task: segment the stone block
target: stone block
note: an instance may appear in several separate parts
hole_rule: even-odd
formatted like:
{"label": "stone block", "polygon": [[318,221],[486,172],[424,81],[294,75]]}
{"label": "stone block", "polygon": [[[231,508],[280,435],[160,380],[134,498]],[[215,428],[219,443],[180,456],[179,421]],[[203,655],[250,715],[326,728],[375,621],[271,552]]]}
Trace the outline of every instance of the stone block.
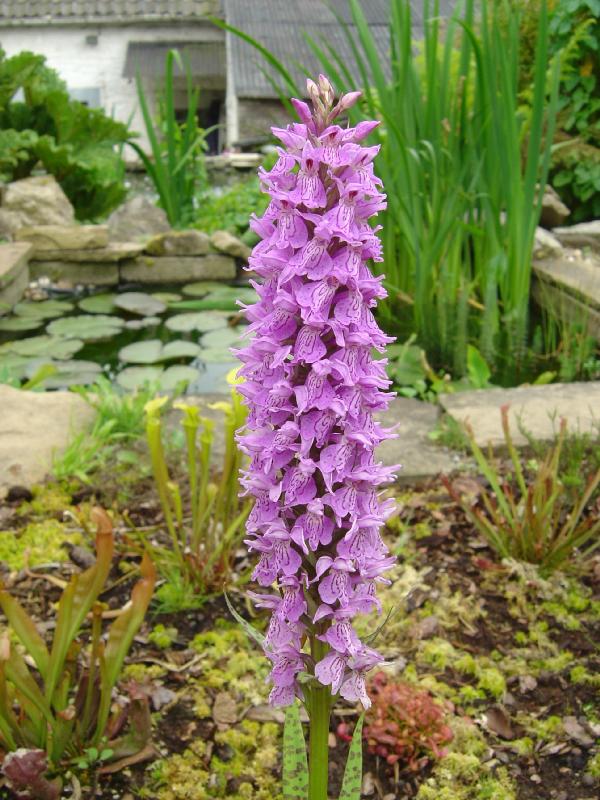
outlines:
{"label": "stone block", "polygon": [[533,267],[534,275],[545,282],[559,287],[566,293],[577,298],[590,308],[600,311],[600,262],[596,259],[586,259],[576,258],[568,254],[563,258],[554,259],[534,262]]}
{"label": "stone block", "polygon": [[0,288],[0,317],[3,313],[7,313],[14,305],[20,301],[28,287],[30,282],[29,267],[26,265],[7,286]]}
{"label": "stone block", "polygon": [[147,244],[145,248],[145,252],[154,256],[192,256],[207,255],[210,251],[210,239],[208,235],[198,230],[173,231],[166,233],[159,234],[153,237]]}
{"label": "stone block", "polygon": [[0,479],[0,498],[11,486],[18,485],[29,487],[43,480],[51,469],[53,458],[63,452],[73,436],[90,427],[95,416],[95,410],[74,392],[61,391],[40,393],[20,390],[4,385],[0,385]]}
{"label": "stone block", "polygon": [[216,232],[211,236],[210,241],[214,248],[219,251],[236,258],[247,261],[251,253],[251,248],[226,230],[221,230]]}
{"label": "stone block", "polygon": [[47,251],[68,250],[83,250],[103,248],[108,247],[108,225],[72,225],[68,226],[50,225],[21,228],[15,234],[15,240],[30,242],[34,245],[36,256]]}
{"label": "stone block", "polygon": [[0,244],[0,290],[13,282],[21,272],[26,271],[29,258],[33,249],[30,243],[23,242],[21,243],[14,243]]}
{"label": "stone block", "polygon": [[140,254],[144,248],[143,244],[128,242],[112,242],[106,247],[94,249],[77,249],[72,250],[66,249],[46,250],[34,253],[34,261],[55,261],[97,263],[113,263],[132,258]]}
{"label": "stone block", "polygon": [[558,431],[559,419],[565,417],[569,430],[597,435],[600,404],[600,382],[582,382],[576,383],[521,387],[506,389],[475,390],[440,396],[439,401],[443,409],[458,423],[469,422],[473,429],[475,439],[482,448],[490,445],[497,450],[503,450],[505,442],[502,429],[500,407],[508,404],[511,433],[516,446],[527,445],[527,438],[519,431],[519,426],[525,429],[538,441],[552,441]]}
{"label": "stone block", "polygon": [[565,247],[584,249],[582,248],[589,248],[596,253],[600,253],[600,220],[592,220],[594,221],[585,222],[570,226],[553,228],[553,233]]}
{"label": "stone block", "polygon": [[158,257],[142,256],[120,265],[120,274],[121,280],[149,284],[174,283],[182,283],[203,280],[230,280],[236,277],[236,268],[234,259],[225,255],[213,254],[203,256],[179,256],[175,257],[169,256]]}
{"label": "stone block", "polygon": [[59,261],[31,261],[30,266],[31,279],[36,280],[46,277],[55,283],[61,282],[73,285],[116,286],[119,282],[119,269],[117,263],[97,263],[83,262],[79,263]]}

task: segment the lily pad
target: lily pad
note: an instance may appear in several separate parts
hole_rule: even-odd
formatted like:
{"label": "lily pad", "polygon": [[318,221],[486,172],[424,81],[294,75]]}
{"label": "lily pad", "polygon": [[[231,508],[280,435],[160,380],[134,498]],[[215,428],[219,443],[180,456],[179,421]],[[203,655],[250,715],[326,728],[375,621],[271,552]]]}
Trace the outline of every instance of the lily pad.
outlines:
{"label": "lily pad", "polygon": [[238,364],[230,350],[226,347],[219,348],[215,347],[211,348],[202,349],[199,358],[206,363],[218,363],[220,364],[229,363],[232,368]]}
{"label": "lily pad", "polygon": [[117,295],[114,293],[105,293],[101,294],[93,295],[83,299],[78,303],[78,307],[85,312],[95,314],[110,314],[115,310],[114,301]]}
{"label": "lily pad", "polygon": [[18,303],[14,306],[13,311],[16,315],[24,317],[34,317],[40,319],[50,319],[62,316],[66,313],[73,310],[74,307],[72,303],[64,300],[51,300],[41,301],[26,301]]}
{"label": "lily pad", "polygon": [[223,312],[211,311],[202,311],[200,312],[178,314],[166,320],[165,327],[172,331],[185,332],[195,331],[205,332],[227,327],[228,314]]}
{"label": "lily pad", "polygon": [[202,335],[202,347],[207,349],[222,348],[226,348],[232,346],[241,344],[240,335],[240,331],[230,328],[224,328],[217,330],[213,330]]}
{"label": "lily pad", "polygon": [[192,358],[197,356],[201,350],[200,346],[191,342],[181,341],[174,341],[164,344],[157,339],[133,343],[121,349],[118,354],[121,361],[134,364],[154,364],[169,360],[183,358]]}
{"label": "lily pad", "polygon": [[13,332],[19,332],[37,329],[44,324],[44,319],[37,317],[21,317],[17,316],[4,319],[0,319],[0,331]]}
{"label": "lily pad", "polygon": [[159,382],[160,388],[164,391],[173,391],[179,385],[183,383],[188,384],[194,382],[198,376],[198,370],[191,366],[179,365],[168,367],[161,376]]}
{"label": "lily pad", "polygon": [[28,365],[31,363],[31,359],[26,356],[22,356],[12,353],[6,352],[4,353],[0,353],[0,375],[8,374],[8,376],[21,379],[25,376]]}
{"label": "lily pad", "polygon": [[233,287],[221,286],[220,288],[199,299],[184,301],[177,303],[173,303],[171,307],[178,310],[218,310],[234,312],[240,312],[241,310],[237,302],[238,300],[249,304],[255,302],[257,298],[256,292],[252,289],[245,287]]}
{"label": "lily pad", "polygon": [[159,379],[163,372],[162,367],[144,366],[142,367],[127,367],[118,374],[116,378],[118,385],[127,390],[134,391],[141,388],[147,384],[157,384]]}
{"label": "lily pad", "polygon": [[122,309],[130,313],[142,316],[153,316],[163,313],[167,307],[165,303],[149,294],[138,292],[126,292],[116,296],[114,300],[114,305],[118,308]]}
{"label": "lily pad", "polygon": [[139,330],[159,325],[161,321],[160,317],[154,316],[149,316],[141,319],[131,320],[125,322],[125,328],[129,330]]}
{"label": "lily pad", "polygon": [[49,360],[64,360],[69,359],[84,346],[84,342],[79,339],[64,339],[57,337],[46,335],[40,335],[6,343],[0,347],[0,351],[14,354],[22,356],[47,358]]}
{"label": "lily pad", "polygon": [[151,296],[157,300],[168,305],[172,303],[180,301],[182,298],[181,294],[170,292],[154,292]]}
{"label": "lily pad", "polygon": [[189,392],[193,394],[218,393],[229,393],[231,388],[227,382],[227,375],[236,364],[232,361],[220,363],[207,363],[199,368],[195,379],[188,388]]}
{"label": "lily pad", "polygon": [[91,342],[110,338],[118,334],[124,326],[124,322],[120,317],[97,314],[91,314],[68,317],[51,322],[47,328],[47,332],[53,335],[68,338],[79,338],[86,342]]}
{"label": "lily pad", "polygon": [[223,283],[215,281],[200,281],[185,285],[182,289],[183,294],[194,297],[203,297],[211,292],[225,288]]}
{"label": "lily pad", "polygon": [[49,364],[53,365],[56,371],[42,382],[43,389],[57,389],[66,388],[77,385],[89,385],[94,383],[102,371],[101,366],[95,362],[84,360],[46,361],[38,359],[31,359],[24,371],[24,378],[32,378],[43,364]]}

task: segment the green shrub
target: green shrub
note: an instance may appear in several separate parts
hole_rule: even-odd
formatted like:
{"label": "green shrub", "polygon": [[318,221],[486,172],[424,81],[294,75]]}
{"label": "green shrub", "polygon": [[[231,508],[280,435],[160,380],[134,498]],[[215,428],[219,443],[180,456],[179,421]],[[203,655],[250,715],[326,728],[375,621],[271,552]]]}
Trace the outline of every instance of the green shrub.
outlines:
{"label": "green shrub", "polygon": [[[121,202],[125,195],[123,161],[119,151],[129,135],[127,126],[108,117],[102,110],[89,108],[69,97],[66,86],[55,71],[47,66],[44,57],[25,51],[9,58],[0,49],[0,180],[11,181],[28,177],[39,162],[59,182],[73,205],[78,219],[94,219],[107,214]],[[23,100],[14,100],[19,90],[23,92]]]}

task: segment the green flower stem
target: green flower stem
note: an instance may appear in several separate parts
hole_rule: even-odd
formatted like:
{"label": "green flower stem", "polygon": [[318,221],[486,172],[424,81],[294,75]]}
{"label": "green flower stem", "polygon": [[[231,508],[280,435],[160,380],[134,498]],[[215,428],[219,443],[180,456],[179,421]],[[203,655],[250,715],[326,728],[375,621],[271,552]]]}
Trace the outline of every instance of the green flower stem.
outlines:
{"label": "green flower stem", "polygon": [[[310,692],[309,719],[309,787],[308,800],[328,800],[328,765],[329,749],[328,745],[331,702],[331,692],[329,687],[312,687]],[[323,658],[328,649],[325,643],[313,638],[311,645],[312,655],[316,662]]]}

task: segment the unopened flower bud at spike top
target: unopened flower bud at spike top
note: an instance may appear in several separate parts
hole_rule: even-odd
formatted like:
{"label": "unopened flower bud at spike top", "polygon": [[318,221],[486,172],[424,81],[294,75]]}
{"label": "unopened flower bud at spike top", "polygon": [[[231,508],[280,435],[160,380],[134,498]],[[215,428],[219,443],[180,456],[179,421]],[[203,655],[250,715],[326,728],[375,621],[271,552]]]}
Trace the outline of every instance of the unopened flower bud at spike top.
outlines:
{"label": "unopened flower bud at spike top", "polygon": [[358,92],[342,96],[336,107],[330,82],[321,76],[318,84],[308,81],[308,96],[313,99],[313,111],[303,100],[292,101],[302,121],[272,131],[282,144],[273,169],[259,171],[262,187],[272,200],[262,218],[252,217],[251,226],[260,238],[248,262],[260,280],[250,280],[258,295],[257,302],[244,308],[249,325],[249,344],[236,352],[242,363],[239,373],[246,380],[238,387],[250,409],[246,427],[238,433],[239,445],[251,458],[241,478],[245,493],[256,499],[247,523],[247,545],[259,558],[252,577],[265,591],[251,594],[256,603],[272,612],[264,647],[271,662],[272,704],[287,705],[303,695],[298,675],[303,672],[348,700],[370,705],[365,686],[366,672],[383,661],[379,653],[360,640],[352,624],[354,616],[381,610],[376,589],[395,562],[381,537],[381,529],[394,504],[383,496],[383,487],[394,478],[395,468],[382,466],[375,458],[375,448],[392,434],[377,422],[374,415],[386,408],[391,397],[383,355],[387,344],[394,340],[379,328],[373,313],[378,300],[386,296],[381,276],[373,276],[368,262],[382,260],[378,229],[369,222],[386,205],[381,183],[372,166],[379,148],[362,144],[377,122],[362,122],[353,128],[336,123],[334,115],[356,103]]}

